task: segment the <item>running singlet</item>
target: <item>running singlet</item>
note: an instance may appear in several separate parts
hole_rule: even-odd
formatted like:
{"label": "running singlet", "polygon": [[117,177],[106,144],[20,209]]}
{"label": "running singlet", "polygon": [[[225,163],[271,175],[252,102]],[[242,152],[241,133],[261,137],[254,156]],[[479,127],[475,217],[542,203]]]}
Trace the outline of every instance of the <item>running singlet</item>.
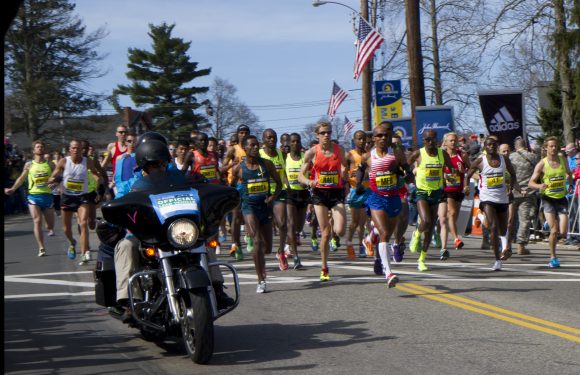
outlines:
{"label": "running singlet", "polygon": [[[348,174],[349,172],[349,182],[352,188],[356,188],[357,185],[356,180],[356,175],[358,168],[361,164],[362,156],[355,150],[348,151],[349,152],[354,162],[350,164]],[[369,185],[369,181],[367,176],[365,179],[363,176],[362,186],[368,189]]]}
{"label": "running singlet", "polygon": [[[263,148],[259,150],[260,157],[264,159],[269,160],[273,163],[279,175],[282,182],[284,181],[285,165],[282,152],[276,149],[276,156],[272,157],[267,154]],[[273,194],[276,188],[276,183],[271,178],[270,183],[270,193]],[[285,190],[287,188],[284,186],[282,186],[282,190]]]}
{"label": "running singlet", "polygon": [[394,196],[399,195],[398,175],[393,171],[396,160],[393,150],[390,146],[387,151],[387,154],[381,157],[377,155],[376,148],[371,149],[371,165],[369,173],[370,185],[370,189],[377,194],[384,196]]}
{"label": "running singlet", "polygon": [[442,172],[443,172],[444,160],[442,149],[437,149],[437,156],[430,156],[427,152],[424,147],[420,149],[421,164],[417,168],[416,181],[416,185],[419,190],[428,191],[432,191],[441,189],[443,185]]}
{"label": "running singlet", "polygon": [[247,167],[245,160],[241,162],[242,178],[241,182],[242,186],[241,193],[241,198],[244,203],[248,205],[263,205],[265,200],[269,194],[269,176],[262,160],[258,160],[258,169],[252,170]]}
{"label": "running singlet", "polygon": [[325,156],[319,144],[315,145],[315,154],[313,166],[314,178],[316,182],[316,188],[325,189],[338,189],[342,188],[341,170],[342,162],[342,157],[339,146],[335,144],[332,144],[333,148],[333,155],[329,156],[330,157]]}
{"label": "running singlet", "polygon": [[[241,146],[237,144],[233,146],[235,151],[235,155],[232,161],[233,161],[234,165],[235,165],[242,162],[245,158],[246,154],[242,147]],[[233,167],[228,170],[228,183],[231,183],[233,180]]]}
{"label": "running singlet", "polygon": [[66,162],[63,174],[63,184],[64,194],[67,195],[77,196],[85,194],[88,192],[88,179],[87,158],[83,156],[81,163],[77,164],[73,163],[71,156],[66,156]]}
{"label": "running singlet", "polygon": [[115,169],[117,158],[120,155],[124,154],[127,151],[121,151],[119,147],[118,146],[118,142],[115,142],[114,152],[113,153],[111,161],[113,176],[115,173]]}
{"label": "running singlet", "polygon": [[447,166],[444,166],[444,178],[445,182],[444,191],[447,192],[453,192],[462,193],[463,191],[465,174],[458,171],[464,168],[463,161],[460,154],[456,153],[455,155],[450,155],[451,163],[455,169],[455,173],[451,173],[451,172]]}
{"label": "running singlet", "polygon": [[302,151],[300,159],[296,161],[292,159],[290,152],[286,158],[286,173],[288,181],[289,187],[292,190],[305,190],[304,186],[298,181],[298,175],[302,166],[304,158],[304,154]]}
{"label": "running singlet", "polygon": [[487,155],[483,155],[482,160],[483,166],[480,173],[479,186],[480,193],[479,196],[481,202],[490,202],[502,204],[509,204],[509,199],[507,189],[505,182],[505,174],[506,170],[504,157],[499,154],[500,162],[500,166],[496,168],[490,166],[487,159]]}
{"label": "running singlet", "polygon": [[546,157],[543,159],[544,165],[544,169],[542,179],[542,183],[548,186],[541,194],[547,197],[554,199],[563,199],[566,195],[566,171],[563,158],[559,157],[560,165],[556,168],[552,168]]}
{"label": "running singlet", "polygon": [[212,184],[218,184],[220,183],[217,172],[218,168],[218,162],[216,157],[214,153],[208,151],[206,157],[198,150],[193,151],[194,157],[194,165],[192,173],[199,173]]}
{"label": "running singlet", "polygon": [[43,163],[38,163],[33,160],[31,164],[30,168],[28,172],[28,195],[43,194],[51,194],[51,189],[48,185],[48,180],[52,173],[52,169],[47,161],[41,162]]}

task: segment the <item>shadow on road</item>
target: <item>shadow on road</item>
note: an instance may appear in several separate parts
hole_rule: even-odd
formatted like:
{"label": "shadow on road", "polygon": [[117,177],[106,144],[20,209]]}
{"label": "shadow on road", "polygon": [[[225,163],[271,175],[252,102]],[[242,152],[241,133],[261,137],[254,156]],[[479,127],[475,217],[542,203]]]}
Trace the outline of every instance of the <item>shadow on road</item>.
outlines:
{"label": "shadow on road", "polygon": [[[263,363],[300,357],[302,351],[349,346],[364,343],[397,339],[393,336],[373,336],[365,329],[355,326],[368,323],[364,321],[352,321],[336,320],[323,323],[309,324],[272,324],[246,325],[222,327],[216,326],[216,345],[212,363],[216,365],[235,365],[253,363]],[[301,364],[295,366],[266,368],[265,371],[289,370],[304,370],[318,366],[315,364],[309,365]]]}

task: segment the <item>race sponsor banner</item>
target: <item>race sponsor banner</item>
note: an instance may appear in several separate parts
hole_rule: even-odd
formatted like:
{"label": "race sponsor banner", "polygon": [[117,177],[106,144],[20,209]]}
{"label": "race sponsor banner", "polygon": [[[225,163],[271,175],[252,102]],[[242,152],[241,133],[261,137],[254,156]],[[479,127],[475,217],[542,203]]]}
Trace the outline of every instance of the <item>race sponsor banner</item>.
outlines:
{"label": "race sponsor banner", "polygon": [[412,123],[410,117],[405,117],[403,118],[393,119],[389,120],[393,126],[393,132],[401,137],[403,146],[406,150],[412,147]]}
{"label": "race sponsor banner", "polygon": [[402,107],[401,84],[401,80],[392,80],[390,81],[375,81],[374,84],[375,92],[374,115],[375,125],[383,121],[402,117]]}
{"label": "race sponsor banner", "polygon": [[423,136],[424,132],[430,129],[434,130],[436,132],[438,142],[442,141],[444,134],[450,132],[454,131],[455,127],[454,126],[453,107],[449,106],[416,106],[417,142],[418,147],[423,147]]}
{"label": "race sponsor banner", "polygon": [[509,144],[513,149],[515,137],[525,137],[525,126],[523,95],[523,91],[505,90],[499,91],[479,91],[478,94],[481,108],[485,124],[489,134],[497,136],[500,144],[504,143]]}

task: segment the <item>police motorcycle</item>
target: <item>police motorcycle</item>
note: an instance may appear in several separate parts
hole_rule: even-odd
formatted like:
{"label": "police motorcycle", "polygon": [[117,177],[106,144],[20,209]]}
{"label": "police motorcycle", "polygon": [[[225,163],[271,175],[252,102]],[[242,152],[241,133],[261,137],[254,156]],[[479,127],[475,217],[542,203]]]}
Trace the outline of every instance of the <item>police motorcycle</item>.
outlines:
{"label": "police motorcycle", "polygon": [[[227,262],[209,261],[208,250],[218,245],[217,238],[221,218],[240,203],[239,193],[233,188],[214,184],[200,183],[177,184],[162,180],[149,189],[133,191],[122,197],[108,202],[101,208],[106,222],[100,222],[97,230],[101,243],[95,274],[95,288],[96,302],[111,309],[116,306],[116,291],[113,253],[115,244],[123,237],[125,228],[140,241],[141,268],[129,278],[128,301],[132,319],[131,326],[138,328],[143,338],[150,341],[157,341],[168,337],[180,338],[187,353],[193,362],[203,364],[211,359],[214,348],[214,320],[232,311],[239,304],[239,284],[236,269]],[[225,307],[215,296],[224,290],[217,290],[210,277],[210,266],[228,270],[233,276],[235,295]]]}

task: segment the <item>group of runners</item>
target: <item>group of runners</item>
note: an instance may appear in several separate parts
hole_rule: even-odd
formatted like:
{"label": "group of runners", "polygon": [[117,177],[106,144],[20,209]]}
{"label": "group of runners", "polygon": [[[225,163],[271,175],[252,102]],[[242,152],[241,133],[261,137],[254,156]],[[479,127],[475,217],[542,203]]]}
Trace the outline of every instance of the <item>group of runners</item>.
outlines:
{"label": "group of runners", "polygon": [[[492,269],[498,271],[512,254],[508,226],[508,208],[511,190],[521,191],[511,160],[500,153],[497,139],[492,136],[485,138],[483,154],[471,162],[457,146],[458,136],[454,133],[445,134],[441,144],[434,130],[426,130],[422,135],[423,147],[411,153],[406,152],[391,123],[386,121],[377,125],[370,136],[360,130],[353,134],[354,149],[347,152],[332,137],[332,124],[322,121],[315,126],[316,141],[306,149],[298,132],[283,135],[278,148],[278,134],[272,129],[266,129],[258,139],[245,124],[238,127],[232,143],[221,158],[219,141],[203,133],[192,134],[192,142],[180,141],[175,144],[170,167],[200,181],[229,185],[239,190],[242,204],[229,214],[230,254],[239,260],[243,259],[241,232],[245,231],[246,253],[252,253],[258,282],[256,293],[267,292],[265,257],[272,252],[274,232],[280,237],[276,255],[280,270],[288,270],[288,259],[292,260],[294,269],[303,268],[298,249],[307,217],[312,226],[312,249],[321,252],[320,282],[331,280],[328,262],[329,252],[338,248],[341,237],[346,236],[347,258],[374,256],[374,273],[384,275],[388,287],[394,287],[399,280],[390,264],[402,262],[406,248],[404,235],[407,228],[409,209],[408,199],[409,187],[415,189],[419,222],[411,237],[409,251],[418,254],[417,267],[420,272],[427,271],[426,258],[438,222],[441,241],[440,260],[450,257],[447,245],[450,232],[454,249],[461,249],[464,245],[456,225],[461,203],[468,191],[471,177],[477,177],[482,222],[490,233],[490,243],[495,259]],[[89,143],[77,140],[70,141],[69,155],[54,164],[46,158],[43,141],[33,142],[34,159],[27,163],[21,175],[5,193],[9,195],[27,180],[28,184],[28,200],[40,257],[45,255],[41,217],[45,217],[49,235],[53,234],[53,191],[61,186],[61,204],[64,233],[69,243],[68,257],[75,260],[77,243],[72,230],[72,216],[76,213],[80,236],[81,266],[90,260],[88,229],[94,229],[97,205],[108,193],[109,185],[105,169],[111,165],[117,194],[125,194],[135,178],[135,148],[139,138],[123,126],[117,126],[117,141],[108,145],[106,158],[100,163],[88,156]],[[541,191],[545,216],[550,227],[550,267],[560,267],[555,248],[559,238],[567,234],[567,207],[566,192],[574,186],[568,164],[560,155],[557,138],[548,138],[545,143],[548,155],[538,163],[528,186]],[[222,245],[226,238],[226,218],[219,233]],[[350,210],[351,221],[347,229],[347,204]],[[355,233],[358,237],[358,245],[353,244]]]}

